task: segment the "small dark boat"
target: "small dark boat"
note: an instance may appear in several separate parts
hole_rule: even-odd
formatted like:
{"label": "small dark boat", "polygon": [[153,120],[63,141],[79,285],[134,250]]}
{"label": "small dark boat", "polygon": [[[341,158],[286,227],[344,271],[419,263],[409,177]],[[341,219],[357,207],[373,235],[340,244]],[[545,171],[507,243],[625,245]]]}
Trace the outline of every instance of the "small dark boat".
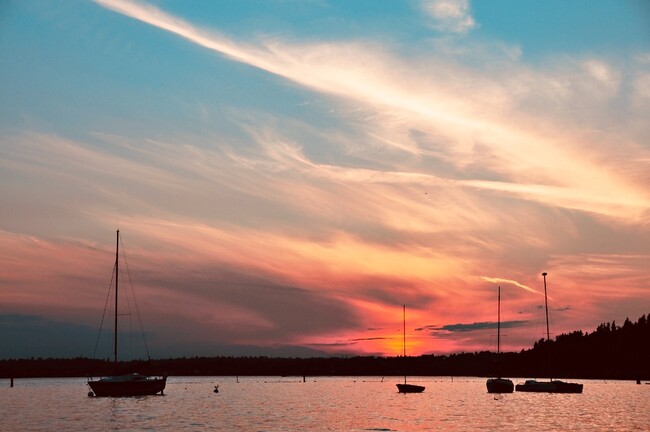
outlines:
{"label": "small dark boat", "polygon": [[[496,378],[491,378],[487,380],[486,384],[488,393],[512,393],[514,390],[514,386],[513,382],[509,379],[505,379],[500,377]],[[500,355],[500,285],[498,291],[498,311],[497,344],[497,361]]]}
{"label": "small dark boat", "polygon": [[158,377],[154,378],[135,373],[128,375],[110,376],[94,381],[89,381],[88,383],[95,395],[99,397],[118,397],[135,396],[154,395],[158,393],[162,394],[166,384],[166,379]]}
{"label": "small dark boat", "polygon": [[400,384],[396,384],[399,393],[420,393],[424,391],[426,387],[417,385],[404,383],[404,384],[398,383]]}
{"label": "small dark boat", "polygon": [[[523,383],[520,383],[515,386],[516,391],[521,392],[552,393],[571,393],[580,394],[583,390],[583,385],[578,383],[570,383],[558,380],[553,380],[551,377],[550,381],[527,380]],[[550,341],[550,336],[548,314],[547,289],[546,280],[547,273],[543,271],[542,275],[544,279],[545,308],[546,312],[546,318],[547,340]]]}
{"label": "small dark boat", "polygon": [[[151,377],[135,373],[123,375],[109,376],[96,380],[90,380],[87,382],[92,390],[88,396],[107,397],[116,397],[139,396],[162,394],[166,384],[166,376],[160,377]],[[115,284],[115,307],[114,330],[114,361],[115,369],[118,370],[118,347],[117,338],[118,330],[117,326],[118,308],[119,252],[120,241],[119,230],[117,232],[117,244],[114,268]]]}
{"label": "small dark boat", "polygon": [[486,383],[488,393],[512,393],[514,390],[514,386],[513,382],[509,379],[497,378],[489,378]]}
{"label": "small dark boat", "polygon": [[[400,383],[396,384],[398,389],[398,393],[420,393],[424,391],[426,387],[412,384],[407,384],[406,379],[406,374],[404,377],[404,384]],[[403,307],[403,358],[406,359],[406,344],[405,321],[405,304]]]}
{"label": "small dark boat", "polygon": [[527,380],[525,382],[516,385],[516,391],[521,392],[559,393],[582,393],[583,385],[576,383],[570,383],[558,380],[545,381]]}

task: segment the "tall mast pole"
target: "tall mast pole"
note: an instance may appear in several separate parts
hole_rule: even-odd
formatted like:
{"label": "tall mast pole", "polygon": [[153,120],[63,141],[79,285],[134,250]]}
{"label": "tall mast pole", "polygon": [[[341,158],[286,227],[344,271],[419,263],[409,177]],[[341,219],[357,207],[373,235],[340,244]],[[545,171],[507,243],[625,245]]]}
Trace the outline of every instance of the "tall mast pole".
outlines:
{"label": "tall mast pole", "polygon": [[546,279],[547,273],[543,271],[542,275],[544,280],[544,285],[545,303],[546,321],[547,337],[547,341],[550,341],[549,321],[548,316],[548,311],[547,292]]}
{"label": "tall mast pole", "polygon": [[[404,361],[406,361],[406,342],[405,323],[405,305],[403,305],[403,353]],[[406,374],[404,377],[404,383],[406,386]]]}
{"label": "tall mast pole", "polygon": [[500,285],[498,288],[498,329],[497,348],[497,354],[501,353],[500,352]]}
{"label": "tall mast pole", "polygon": [[406,357],[406,343],[405,324],[405,305],[403,305],[403,356]]}
{"label": "tall mast pole", "polygon": [[117,333],[118,329],[117,325],[118,319],[118,289],[119,267],[119,228],[117,231],[115,266],[115,305],[114,328],[114,363],[117,368],[118,359],[117,355],[118,351],[118,338]]}

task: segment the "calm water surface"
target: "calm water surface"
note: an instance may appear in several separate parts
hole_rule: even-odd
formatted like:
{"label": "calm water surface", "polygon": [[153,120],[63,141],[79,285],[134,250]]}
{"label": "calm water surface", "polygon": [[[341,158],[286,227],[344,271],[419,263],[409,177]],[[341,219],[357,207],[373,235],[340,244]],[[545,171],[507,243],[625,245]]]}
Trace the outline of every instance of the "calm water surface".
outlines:
{"label": "calm water surface", "polygon": [[[486,394],[484,378],[454,378],[414,377],[408,381],[427,386],[423,394],[398,394],[395,385],[400,380],[395,378],[359,377],[307,378],[306,383],[299,378],[257,377],[240,377],[238,383],[234,377],[169,377],[165,395],[130,398],[89,398],[85,379],[18,379],[10,389],[8,380],[0,380],[0,431],[204,431],[209,430],[240,431],[301,431],[305,430],[366,431],[472,430],[603,431],[650,431],[650,385],[638,385],[629,381],[598,381],[580,380],[586,386],[582,395],[518,393],[497,396]],[[212,391],[218,383],[220,392],[216,394]]]}

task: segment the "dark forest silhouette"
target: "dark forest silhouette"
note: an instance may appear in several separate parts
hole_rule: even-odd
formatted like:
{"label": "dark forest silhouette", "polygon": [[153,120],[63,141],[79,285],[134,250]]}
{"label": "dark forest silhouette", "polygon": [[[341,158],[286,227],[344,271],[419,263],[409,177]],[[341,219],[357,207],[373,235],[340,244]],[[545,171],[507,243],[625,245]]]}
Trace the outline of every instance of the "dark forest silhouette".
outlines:
{"label": "dark forest silhouette", "polygon": [[[377,357],[373,356],[297,358],[245,357],[199,357],[120,362],[120,374],[135,371],[151,375],[192,376],[216,375],[221,376],[378,376],[403,375],[406,369],[410,375],[437,376],[494,376],[497,362],[497,353],[482,351],[445,355],[425,355],[417,357]],[[599,379],[650,379],[650,314],[641,316],[636,323],[628,319],[620,326],[614,322],[601,324],[591,334],[578,331],[560,335],[549,341],[541,339],[530,349],[514,352],[501,353],[498,360],[503,376]],[[111,361],[79,357],[71,359],[45,359],[41,358],[0,360],[0,378],[45,377],[79,377],[102,376],[116,373]]]}

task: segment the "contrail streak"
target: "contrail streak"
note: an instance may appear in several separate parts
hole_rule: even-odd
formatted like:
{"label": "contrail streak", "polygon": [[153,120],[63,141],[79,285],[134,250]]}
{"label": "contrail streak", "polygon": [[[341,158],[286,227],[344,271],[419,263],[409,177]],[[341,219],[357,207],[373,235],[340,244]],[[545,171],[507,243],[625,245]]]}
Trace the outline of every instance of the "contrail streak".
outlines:
{"label": "contrail streak", "polygon": [[485,276],[481,276],[481,279],[491,283],[504,283],[514,285],[523,289],[530,292],[537,294],[541,294],[540,292],[514,280],[505,279],[501,278],[493,278]]}
{"label": "contrail streak", "polygon": [[244,63],[279,74],[280,73],[271,63],[264,61],[248,47],[244,49],[239,45],[235,44],[213,32],[209,33],[200,29],[181,19],[175,17],[153,6],[142,3],[137,3],[127,0],[93,0],[99,5],[118,13],[144,22],[178,35],[201,46],[221,53]]}

